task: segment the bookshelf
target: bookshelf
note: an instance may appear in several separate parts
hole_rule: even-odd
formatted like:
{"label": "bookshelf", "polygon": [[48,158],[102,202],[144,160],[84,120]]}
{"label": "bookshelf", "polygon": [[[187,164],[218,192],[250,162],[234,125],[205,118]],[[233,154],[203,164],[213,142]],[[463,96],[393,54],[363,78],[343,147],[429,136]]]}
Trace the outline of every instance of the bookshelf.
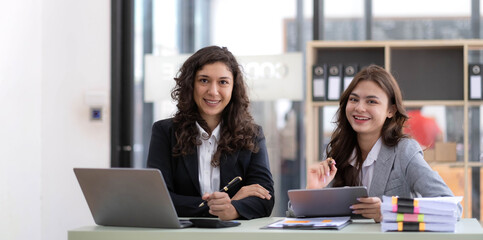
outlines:
{"label": "bookshelf", "polygon": [[[413,40],[409,41],[312,41],[307,43],[306,60],[306,94],[305,119],[307,128],[306,135],[306,162],[308,166],[322,159],[326,145],[330,139],[330,131],[326,131],[324,126],[327,116],[325,110],[336,109],[339,101],[315,101],[312,97],[313,66],[322,64],[339,64],[356,63],[360,66],[376,64],[384,67],[395,76],[403,93],[404,103],[407,108],[413,107],[434,106],[444,109],[446,113],[446,128],[451,130],[451,134],[447,133],[445,141],[453,141],[457,143],[458,159],[454,162],[440,162],[436,161],[429,163],[445,180],[456,195],[463,195],[464,217],[471,217],[470,213],[472,200],[479,200],[481,209],[480,191],[476,192],[478,196],[474,196],[472,190],[472,168],[483,169],[483,163],[479,157],[483,156],[482,137],[480,124],[483,120],[478,114],[483,105],[483,100],[470,100],[468,96],[469,92],[469,75],[468,64],[473,63],[483,63],[483,40]],[[459,171],[462,179],[452,179],[451,173]]]}

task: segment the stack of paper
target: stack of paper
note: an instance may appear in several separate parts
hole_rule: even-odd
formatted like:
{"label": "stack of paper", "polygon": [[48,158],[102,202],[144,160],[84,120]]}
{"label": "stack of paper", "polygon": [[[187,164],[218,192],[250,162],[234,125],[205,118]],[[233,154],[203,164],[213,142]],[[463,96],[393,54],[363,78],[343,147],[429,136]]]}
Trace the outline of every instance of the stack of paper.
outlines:
{"label": "stack of paper", "polygon": [[462,197],[443,197],[421,198],[404,198],[383,196],[383,202],[381,206],[381,210],[383,217],[383,221],[381,224],[381,231],[427,231],[450,232],[454,232],[456,223],[458,218],[458,204],[462,199]]}

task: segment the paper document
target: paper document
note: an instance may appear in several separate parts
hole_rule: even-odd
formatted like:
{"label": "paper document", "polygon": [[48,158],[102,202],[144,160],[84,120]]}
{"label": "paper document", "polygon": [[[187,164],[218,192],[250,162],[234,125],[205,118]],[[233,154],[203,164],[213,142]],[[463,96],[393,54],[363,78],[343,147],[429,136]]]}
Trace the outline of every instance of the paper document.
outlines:
{"label": "paper document", "polygon": [[430,223],[428,222],[435,223],[456,223],[457,221],[457,217],[453,216],[444,215],[424,214],[415,214],[401,213],[387,212],[383,212],[383,217],[384,221],[389,222],[423,222]]}
{"label": "paper document", "polygon": [[381,225],[381,229],[383,232],[392,231],[420,231],[443,232],[454,232],[455,230],[455,224],[453,223],[417,223],[409,224],[402,222],[382,222]]}
{"label": "paper document", "polygon": [[300,229],[304,230],[319,229],[340,229],[350,223],[351,221],[349,216],[342,217],[330,217],[308,218],[286,218],[266,226],[264,228],[288,229]]}
{"label": "paper document", "polygon": [[381,211],[392,212],[406,213],[425,214],[429,214],[444,215],[456,217],[457,215],[458,204],[462,199],[462,197],[437,197],[415,198],[413,200],[414,202],[410,203],[410,211],[401,211],[406,203],[398,204],[393,202],[397,197],[383,196],[383,202],[381,206]]}

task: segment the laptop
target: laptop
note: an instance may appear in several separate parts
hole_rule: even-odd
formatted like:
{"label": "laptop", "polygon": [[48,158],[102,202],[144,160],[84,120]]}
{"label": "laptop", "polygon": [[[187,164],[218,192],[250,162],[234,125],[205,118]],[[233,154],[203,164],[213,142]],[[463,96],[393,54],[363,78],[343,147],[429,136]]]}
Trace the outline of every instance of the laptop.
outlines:
{"label": "laptop", "polygon": [[296,217],[323,217],[346,216],[351,216],[351,218],[364,218],[360,215],[356,214],[352,214],[352,209],[348,208],[353,204],[358,203],[357,198],[362,197],[368,197],[367,188],[364,186],[357,186],[355,187],[340,187],[317,189],[303,189],[289,190],[288,194],[293,211]]}
{"label": "laptop", "polygon": [[157,228],[182,228],[192,226],[191,222],[187,220],[179,220],[168,190],[161,172],[157,169],[108,168],[74,168],[74,172],[76,176],[96,224],[106,226],[138,227]]}

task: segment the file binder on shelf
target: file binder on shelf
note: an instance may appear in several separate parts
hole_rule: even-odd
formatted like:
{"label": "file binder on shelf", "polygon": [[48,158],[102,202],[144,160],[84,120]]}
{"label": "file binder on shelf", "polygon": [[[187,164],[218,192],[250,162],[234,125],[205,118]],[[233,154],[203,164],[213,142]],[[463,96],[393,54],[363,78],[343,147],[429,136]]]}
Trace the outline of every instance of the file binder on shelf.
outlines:
{"label": "file binder on shelf", "polygon": [[326,64],[321,64],[317,65],[314,65],[312,70],[313,70],[312,92],[313,101],[324,101],[325,99],[325,85],[327,73],[327,68]]}
{"label": "file binder on shelf", "polygon": [[326,87],[327,93],[327,100],[332,101],[340,100],[339,99],[342,91],[342,64],[329,64],[327,67],[328,72],[327,89]]}
{"label": "file binder on shelf", "polygon": [[358,65],[356,64],[346,64],[344,65],[343,78],[343,87],[342,92],[345,91],[353,79],[355,75],[358,71]]}
{"label": "file binder on shelf", "polygon": [[469,80],[468,84],[469,88],[469,96],[468,96],[470,100],[475,100],[482,99],[482,71],[481,73],[482,64],[469,64]]}

